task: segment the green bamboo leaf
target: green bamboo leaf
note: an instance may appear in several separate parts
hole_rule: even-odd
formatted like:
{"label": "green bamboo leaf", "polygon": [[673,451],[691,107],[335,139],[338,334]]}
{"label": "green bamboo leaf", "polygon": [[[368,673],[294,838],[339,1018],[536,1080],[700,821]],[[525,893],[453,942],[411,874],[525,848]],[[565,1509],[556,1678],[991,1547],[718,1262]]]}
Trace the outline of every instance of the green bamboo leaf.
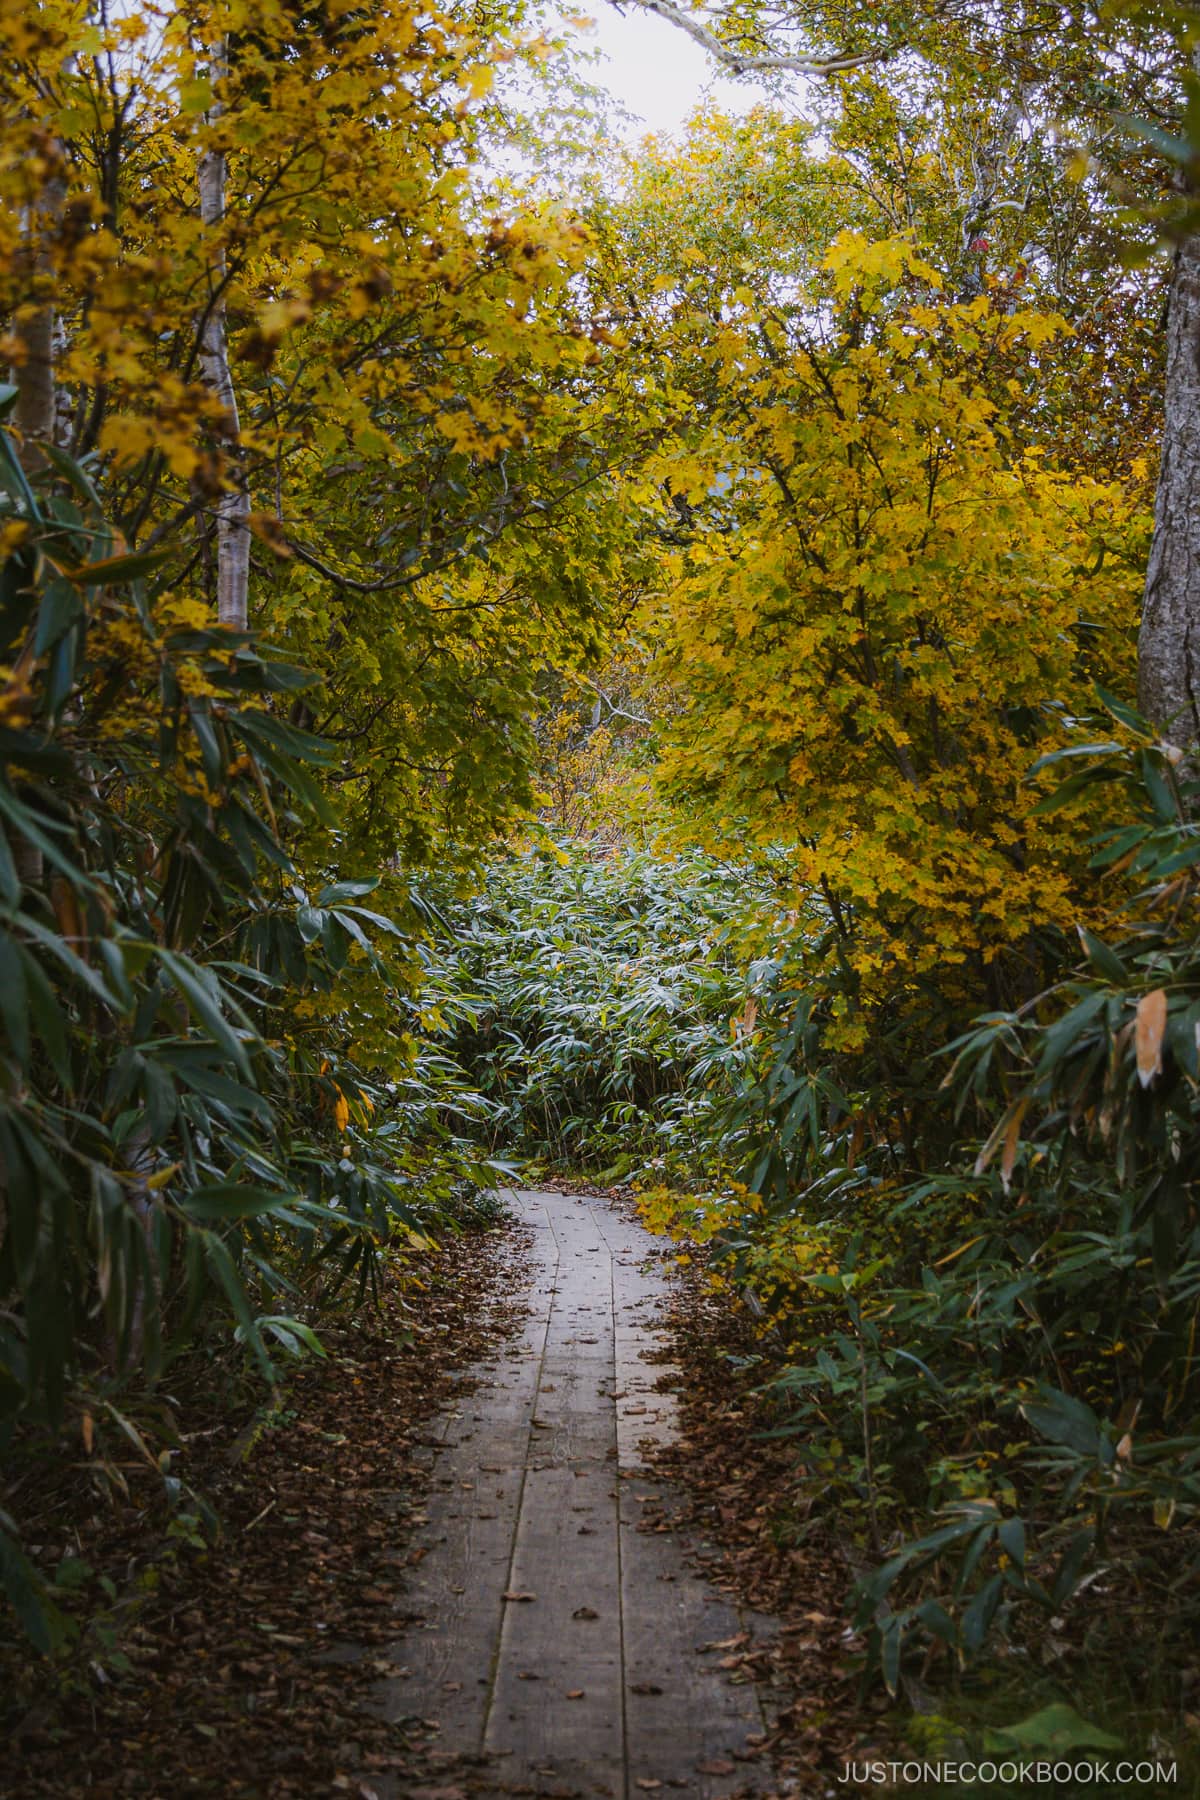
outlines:
{"label": "green bamboo leaf", "polygon": [[33,1645],[44,1656],[51,1657],[64,1641],[66,1634],[66,1621],[49,1597],[44,1584],[14,1540],[0,1527],[0,1584],[22,1628]]}
{"label": "green bamboo leaf", "polygon": [[205,1231],[201,1234],[209,1269],[226,1295],[243,1335],[243,1341],[252,1349],[265,1377],[273,1383],[276,1377],[276,1372],[264,1345],[249,1298],[226,1244],[212,1232]]}
{"label": "green bamboo leaf", "polygon": [[208,1034],[226,1053],[244,1079],[251,1081],[251,1069],[245,1046],[214,996],[194,965],[172,952],[159,950],[159,961],[187,1003],[189,1009]]}
{"label": "green bamboo leaf", "polygon": [[1080,923],[1077,930],[1086,955],[1091,966],[1106,980],[1116,985],[1126,986],[1131,978],[1129,972],[1117,953]]}
{"label": "green bamboo leaf", "polygon": [[261,1217],[286,1208],[300,1197],[294,1191],[283,1192],[241,1182],[228,1182],[207,1185],[191,1192],[181,1204],[184,1211],[194,1218],[214,1220],[236,1220]]}

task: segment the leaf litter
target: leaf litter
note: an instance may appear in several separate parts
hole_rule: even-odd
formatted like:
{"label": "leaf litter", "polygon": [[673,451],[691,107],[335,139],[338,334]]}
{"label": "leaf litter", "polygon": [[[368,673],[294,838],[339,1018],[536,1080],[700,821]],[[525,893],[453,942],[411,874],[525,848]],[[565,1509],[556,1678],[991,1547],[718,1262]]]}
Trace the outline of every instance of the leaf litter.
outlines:
{"label": "leaf litter", "polygon": [[429,1479],[429,1420],[467,1392],[462,1374],[517,1335],[526,1316],[527,1238],[511,1231],[463,1233],[424,1255],[417,1282],[385,1285],[382,1313],[321,1328],[331,1356],[299,1366],[269,1412],[187,1419],[185,1479],[210,1503],[222,1525],[216,1542],[182,1546],[170,1537],[160,1481],[128,1472],[129,1499],[103,1508],[85,1482],[42,1497],[43,1536],[70,1545],[95,1573],[78,1597],[94,1620],[57,1674],[31,1660],[0,1622],[0,1792],[31,1800],[310,1800],[321,1795],[369,1796],[380,1786],[426,1800],[462,1800],[477,1789],[478,1771],[439,1750],[437,1720],[382,1718],[379,1682],[400,1672],[386,1652],[408,1623],[401,1570],[425,1554],[408,1540],[426,1521],[420,1499]]}

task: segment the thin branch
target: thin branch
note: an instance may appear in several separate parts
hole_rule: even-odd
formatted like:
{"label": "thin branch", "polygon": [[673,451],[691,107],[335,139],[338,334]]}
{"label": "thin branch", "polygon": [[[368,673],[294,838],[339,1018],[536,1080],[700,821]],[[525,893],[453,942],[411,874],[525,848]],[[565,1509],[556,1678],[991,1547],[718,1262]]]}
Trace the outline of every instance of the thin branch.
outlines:
{"label": "thin branch", "polygon": [[747,54],[724,44],[697,18],[669,0],[633,0],[640,9],[657,15],[683,31],[699,44],[717,61],[737,74],[782,71],[811,76],[828,76],[885,60],[903,47],[899,42],[868,52],[822,59],[783,54]]}

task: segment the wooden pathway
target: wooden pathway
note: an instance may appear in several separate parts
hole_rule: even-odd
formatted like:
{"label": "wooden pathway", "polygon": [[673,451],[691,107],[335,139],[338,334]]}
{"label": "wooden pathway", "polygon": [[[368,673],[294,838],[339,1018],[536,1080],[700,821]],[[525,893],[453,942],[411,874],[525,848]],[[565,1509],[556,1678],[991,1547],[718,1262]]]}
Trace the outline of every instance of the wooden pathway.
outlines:
{"label": "wooden pathway", "polygon": [[484,1759],[469,1786],[472,1794],[569,1796],[584,1800],[635,1800],[658,1791],[707,1799],[767,1791],[753,1763],[738,1756],[764,1727],[754,1685],[735,1685],[720,1667],[723,1644],[744,1629],[739,1613],[686,1566],[677,1534],[652,1528],[665,1492],[641,1474],[641,1444],[672,1432],[673,1397],[656,1390],[664,1374],[653,1317],[664,1286],[649,1235],[600,1199],[526,1192],[506,1196],[533,1235],[535,1271],[525,1335],[473,1376],[478,1385],[440,1426],[426,1523],[415,1540],[424,1557],[408,1574],[404,1605],[416,1620],[391,1652],[397,1671],[384,1679],[381,1701],[391,1717],[437,1719],[439,1751]]}

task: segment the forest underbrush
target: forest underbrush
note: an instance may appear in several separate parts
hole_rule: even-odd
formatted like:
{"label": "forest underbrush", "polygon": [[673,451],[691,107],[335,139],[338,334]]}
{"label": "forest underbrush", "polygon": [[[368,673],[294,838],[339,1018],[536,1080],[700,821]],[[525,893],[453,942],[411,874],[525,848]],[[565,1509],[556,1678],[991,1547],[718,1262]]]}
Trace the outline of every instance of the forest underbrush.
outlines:
{"label": "forest underbrush", "polygon": [[[684,1273],[730,1338],[710,1353],[754,1417],[765,1460],[737,1488],[737,1504],[764,1542],[800,1551],[814,1532],[842,1546],[840,1625],[860,1680],[913,1709],[913,1743],[933,1744],[948,1718],[980,1747],[1146,1753],[1194,1770],[1200,1592],[1194,1517],[1200,1448],[1191,1410],[1197,1269],[1186,1182],[1195,1036],[1189,941],[1154,898],[1159,867],[1177,884],[1195,852],[1187,816],[1160,817],[1143,786],[1145,751],[1096,751],[1096,791],[1134,814],[1149,884],[1106,943],[1085,931],[1085,958],[1027,1006],[986,1017],[908,1065],[902,1095],[884,1085],[878,1036],[849,1052],[829,1046],[830,1001],[788,987],[819,937],[764,955],[763,889],[701,863],[697,911],[688,913],[688,863],[578,847],[567,863],[545,856],[502,866],[455,935],[464,1009],[450,1032],[454,1054],[484,1087],[508,1149],[551,1169],[590,1159],[595,1179],[620,1179],[652,1229],[676,1237]],[[698,1390],[722,1410],[712,1370]],[[513,961],[496,954],[492,932],[502,932]],[[780,1451],[791,1475],[778,1494]],[[1181,1206],[1173,1236],[1162,1215]]]}
{"label": "forest underbrush", "polygon": [[202,1344],[178,1367],[150,1416],[103,1423],[103,1441],[56,1448],[30,1443],[14,1497],[28,1526],[25,1543],[62,1616],[62,1641],[53,1663],[29,1658],[27,1642],[9,1628],[0,1639],[0,1789],[15,1796],[183,1795],[212,1797],[357,1792],[376,1770],[427,1782],[447,1779],[434,1739],[414,1721],[389,1725],[371,1704],[383,1647],[398,1633],[396,1568],[408,1553],[408,1519],[418,1519],[429,1461],[421,1428],[461,1387],[461,1372],[521,1325],[521,1240],[494,1219],[384,1263],[378,1307],[325,1322],[321,1335],[326,1354],[296,1366],[266,1393],[237,1347],[207,1354]]}

